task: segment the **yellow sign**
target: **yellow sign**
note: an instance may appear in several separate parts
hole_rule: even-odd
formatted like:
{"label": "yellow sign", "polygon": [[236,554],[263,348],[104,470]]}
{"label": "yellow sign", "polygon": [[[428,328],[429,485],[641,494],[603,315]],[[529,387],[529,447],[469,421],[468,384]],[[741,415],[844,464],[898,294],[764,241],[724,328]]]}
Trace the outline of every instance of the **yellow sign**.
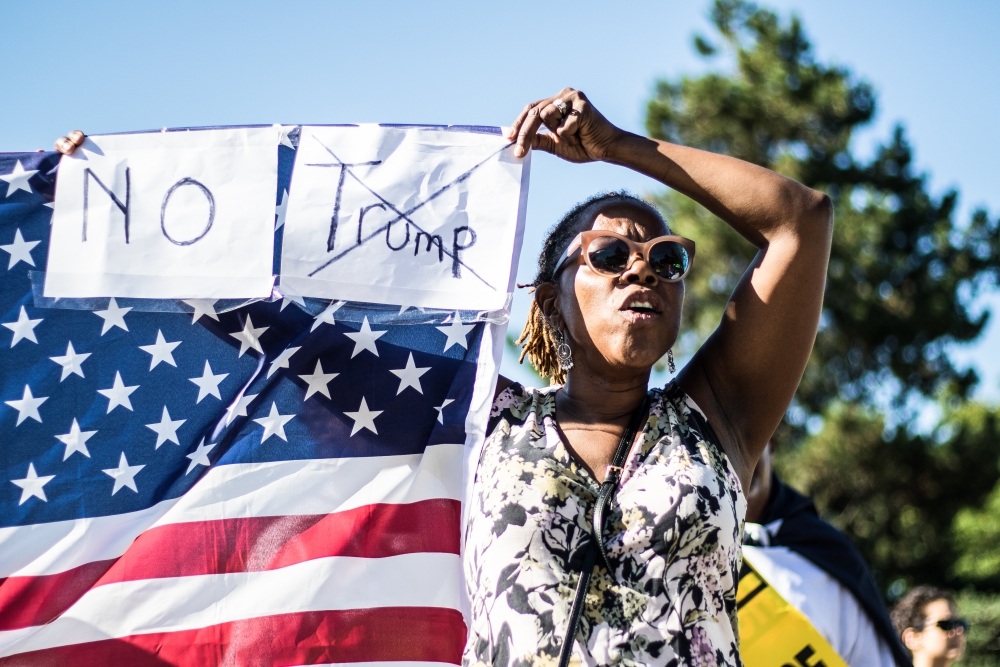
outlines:
{"label": "yellow sign", "polygon": [[745,552],[737,594],[737,605],[740,634],[740,652],[745,667],[849,667],[804,615],[783,599],[747,561]]}

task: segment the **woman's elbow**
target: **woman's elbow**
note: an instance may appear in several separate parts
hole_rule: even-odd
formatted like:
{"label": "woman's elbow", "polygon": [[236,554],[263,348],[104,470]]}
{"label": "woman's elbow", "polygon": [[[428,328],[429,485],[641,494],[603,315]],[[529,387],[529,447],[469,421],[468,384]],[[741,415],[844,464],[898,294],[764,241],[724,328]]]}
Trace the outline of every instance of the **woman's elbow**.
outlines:
{"label": "woman's elbow", "polygon": [[770,241],[774,242],[780,239],[790,242],[796,247],[807,247],[818,253],[828,256],[831,248],[834,214],[832,200],[825,193],[804,187],[797,195],[796,200],[786,209],[788,213],[784,223]]}
{"label": "woman's elbow", "polygon": [[802,217],[809,223],[811,227],[818,227],[830,233],[833,227],[834,213],[833,204],[831,198],[825,193],[815,190],[810,190],[810,200]]}
{"label": "woman's elbow", "polygon": [[813,189],[803,188],[804,192],[800,192],[793,206],[789,208],[790,214],[783,229],[784,234],[800,243],[807,240],[810,246],[817,243],[829,246],[832,242],[832,236],[834,212],[831,198],[824,193]]}

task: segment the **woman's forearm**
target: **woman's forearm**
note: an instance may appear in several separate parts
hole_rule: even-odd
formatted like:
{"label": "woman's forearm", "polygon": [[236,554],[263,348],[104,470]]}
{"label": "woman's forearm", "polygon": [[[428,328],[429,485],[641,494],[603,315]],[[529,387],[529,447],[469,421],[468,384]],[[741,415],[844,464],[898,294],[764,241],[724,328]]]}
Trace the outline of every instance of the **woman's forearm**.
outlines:
{"label": "woman's forearm", "polygon": [[829,203],[825,195],[765,168],[731,157],[623,132],[609,147],[606,161],[630,168],[653,178],[693,199],[732,226],[751,243],[760,249],[785,233],[801,234],[815,222],[830,221]]}

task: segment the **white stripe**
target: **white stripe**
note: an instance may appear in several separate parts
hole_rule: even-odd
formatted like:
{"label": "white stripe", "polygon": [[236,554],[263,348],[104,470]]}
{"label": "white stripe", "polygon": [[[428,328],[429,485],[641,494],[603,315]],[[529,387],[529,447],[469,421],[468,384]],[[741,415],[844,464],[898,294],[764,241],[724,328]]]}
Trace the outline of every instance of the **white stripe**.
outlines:
{"label": "white stripe", "polygon": [[44,626],[0,632],[0,657],[30,651],[139,634],[188,630],[255,617],[298,612],[385,607],[438,607],[460,609],[460,558],[454,554],[417,553],[384,558],[354,558],[336,557],[313,560],[271,571],[144,580],[105,585],[90,590],[59,618]]}
{"label": "white stripe", "polygon": [[125,551],[135,538],[165,514],[178,501],[174,499],[141,511],[113,516],[4,528],[0,530],[0,577],[20,575],[29,576],[61,572],[85,563],[119,557]]}
{"label": "white stripe", "polygon": [[65,571],[86,563],[120,557],[139,534],[155,526],[204,520],[331,513],[375,503],[407,503],[436,498],[462,499],[462,445],[436,445],[427,448],[422,455],[305,460],[215,466],[181,498],[165,501],[145,510],[127,514],[0,529],[0,577],[52,574]]}

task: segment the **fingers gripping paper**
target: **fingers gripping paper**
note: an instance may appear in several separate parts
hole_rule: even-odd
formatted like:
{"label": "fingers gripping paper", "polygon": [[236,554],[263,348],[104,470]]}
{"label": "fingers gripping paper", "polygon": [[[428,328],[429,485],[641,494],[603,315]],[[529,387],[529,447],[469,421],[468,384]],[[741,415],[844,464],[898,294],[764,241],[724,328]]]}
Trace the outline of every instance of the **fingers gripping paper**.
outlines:
{"label": "fingers gripping paper", "polygon": [[442,308],[494,310],[504,308],[511,286],[523,225],[528,169],[524,160],[514,158],[506,139],[495,134],[370,126],[350,127],[302,127],[284,226],[281,289],[297,295]]}
{"label": "fingers gripping paper", "polygon": [[272,284],[274,197],[277,180],[277,132],[269,127],[136,134],[89,137],[76,153],[60,162],[45,289],[46,297],[230,298],[269,296]]}

